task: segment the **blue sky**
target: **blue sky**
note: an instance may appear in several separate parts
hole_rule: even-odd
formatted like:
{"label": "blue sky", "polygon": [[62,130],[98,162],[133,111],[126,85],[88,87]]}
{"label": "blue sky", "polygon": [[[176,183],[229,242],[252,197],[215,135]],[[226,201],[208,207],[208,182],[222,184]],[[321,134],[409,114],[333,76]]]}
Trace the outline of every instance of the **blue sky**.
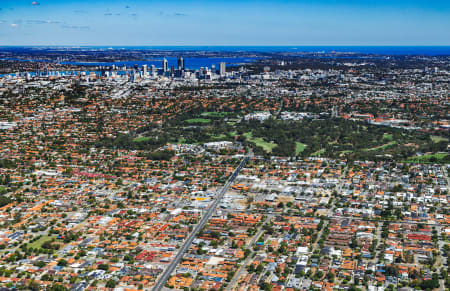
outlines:
{"label": "blue sky", "polygon": [[450,45],[450,1],[418,0],[373,0],[261,1],[231,0],[227,1],[115,0],[106,1],[88,0],[42,0],[38,1],[12,0],[0,0],[0,45],[95,45],[116,46],[199,45],[360,45]]}

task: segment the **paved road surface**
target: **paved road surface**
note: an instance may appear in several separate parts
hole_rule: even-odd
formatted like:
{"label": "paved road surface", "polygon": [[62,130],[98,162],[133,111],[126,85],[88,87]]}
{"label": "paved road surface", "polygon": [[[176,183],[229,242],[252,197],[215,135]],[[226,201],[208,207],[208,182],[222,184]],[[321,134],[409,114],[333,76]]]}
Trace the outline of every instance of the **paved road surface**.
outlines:
{"label": "paved road surface", "polygon": [[251,152],[246,155],[240,164],[233,173],[232,175],[223,187],[219,192],[216,198],[200,221],[195,227],[189,236],[179,250],[178,253],[159,278],[152,290],[157,291],[161,290],[168,279],[182,258],[184,254],[188,249],[192,243],[195,238],[197,233],[201,230],[214,212],[222,199],[224,195],[248,160],[253,154]]}

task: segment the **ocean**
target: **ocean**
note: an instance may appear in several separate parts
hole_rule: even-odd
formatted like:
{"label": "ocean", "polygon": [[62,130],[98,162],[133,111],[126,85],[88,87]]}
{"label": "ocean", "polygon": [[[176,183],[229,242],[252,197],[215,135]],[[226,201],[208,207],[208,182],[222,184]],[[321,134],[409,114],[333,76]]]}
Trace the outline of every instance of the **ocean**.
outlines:
{"label": "ocean", "polygon": [[[211,68],[212,65],[215,65],[218,70],[220,62],[225,62],[229,66],[237,66],[241,64],[252,63],[256,58],[222,57],[218,58],[194,57],[184,57],[185,63],[185,67],[188,69],[199,69],[202,67],[207,67]],[[149,68],[152,64],[157,68],[162,67],[162,62],[163,58],[156,58],[148,61],[133,61],[111,62],[59,62],[62,64],[78,65],[101,66],[110,66],[114,65],[120,67],[125,65],[128,67],[132,67],[137,64],[140,68],[143,65],[147,65]],[[173,66],[177,68],[177,57],[166,57],[169,67]]]}
{"label": "ocean", "polygon": [[367,54],[388,55],[426,55],[430,56],[445,55],[450,55],[450,46],[122,46],[115,46],[111,47],[101,46],[94,46],[90,47],[78,47],[81,48],[93,48],[106,49],[110,48],[117,49],[142,49],[157,50],[180,51],[210,51],[233,52],[315,52],[323,52],[328,53],[333,52],[350,52]]}
{"label": "ocean", "polygon": [[[279,53],[283,52],[296,53],[300,53],[304,52],[311,53],[322,53],[341,52],[367,54],[375,55],[373,57],[382,56],[416,55],[429,56],[450,56],[450,46],[138,46],[117,46],[113,47],[99,46],[94,46],[72,47],[68,46],[67,48],[76,50],[81,49],[143,49],[147,50],[179,52],[193,52],[197,51],[222,52],[231,52],[236,53],[240,52],[271,53]],[[185,68],[196,70],[202,67],[210,67],[214,65],[218,68],[220,62],[224,62],[229,66],[237,66],[255,61],[258,57],[185,57]],[[149,67],[154,64],[157,69],[161,67],[162,58],[145,61],[100,62],[59,62],[63,64],[99,66],[110,66],[114,65],[118,67],[126,66],[129,67],[146,65]],[[167,57],[170,68],[172,66],[177,67],[177,57]],[[33,60],[6,58],[5,60],[48,62],[44,60]],[[59,49],[64,47],[34,47],[40,48]],[[17,47],[4,47],[0,48],[1,49],[19,48]],[[23,47],[32,49],[33,47]],[[326,55],[327,58],[332,56]]]}

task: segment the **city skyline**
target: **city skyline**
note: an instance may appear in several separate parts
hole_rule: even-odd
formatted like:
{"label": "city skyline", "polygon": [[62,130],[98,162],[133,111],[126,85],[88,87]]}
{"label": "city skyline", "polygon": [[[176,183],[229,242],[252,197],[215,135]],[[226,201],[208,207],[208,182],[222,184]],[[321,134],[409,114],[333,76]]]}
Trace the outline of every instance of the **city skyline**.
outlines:
{"label": "city skyline", "polygon": [[350,0],[342,1],[325,0],[319,1],[226,1],[172,1],[168,3],[161,1],[150,2],[138,0],[118,1],[56,1],[52,0],[34,1],[23,0],[15,1],[5,0],[0,5],[0,42],[4,45],[60,45],[75,46],[96,45],[115,46],[206,45],[210,46],[227,45],[380,45],[450,45],[450,4],[445,1],[366,1],[362,3]]}

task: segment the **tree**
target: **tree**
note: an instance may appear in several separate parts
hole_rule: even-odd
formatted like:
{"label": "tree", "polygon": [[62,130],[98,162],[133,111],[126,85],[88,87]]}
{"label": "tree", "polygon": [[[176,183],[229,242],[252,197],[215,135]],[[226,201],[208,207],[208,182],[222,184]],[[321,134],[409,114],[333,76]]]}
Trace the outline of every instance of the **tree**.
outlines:
{"label": "tree", "polygon": [[263,282],[260,286],[262,290],[269,291],[273,290],[272,289],[272,285],[266,282]]}
{"label": "tree", "polygon": [[16,213],[15,211],[14,217],[14,221],[17,222],[21,221],[22,215],[18,210]]}
{"label": "tree", "polygon": [[[11,201],[11,199],[10,198],[3,195],[1,195],[0,198],[0,207],[2,207],[10,203]],[[0,191],[2,191],[2,188],[0,188],[1,189]],[[5,191],[6,193],[6,190]]]}
{"label": "tree", "polygon": [[424,290],[428,290],[427,289],[431,290],[437,288],[439,288],[440,284],[439,285],[439,280],[438,278],[434,278],[431,280],[425,280],[420,283],[420,287]]}
{"label": "tree", "polygon": [[41,290],[41,288],[40,284],[33,280],[31,280],[28,285],[29,290],[36,291],[37,291]]}
{"label": "tree", "polygon": [[46,264],[46,263],[42,261],[39,261],[34,264],[34,265],[40,268],[44,267]]}
{"label": "tree", "polygon": [[106,288],[115,288],[116,284],[117,284],[114,280],[110,279],[106,282]]}
{"label": "tree", "polygon": [[60,284],[54,283],[56,284],[53,284],[49,287],[47,287],[46,291],[67,291],[68,289],[62,285]]}
{"label": "tree", "polygon": [[323,276],[323,272],[319,270],[319,271],[316,272],[314,276],[316,280],[318,280],[322,278]]}
{"label": "tree", "polygon": [[335,277],[334,273],[330,272],[328,272],[327,275],[327,280],[332,283],[334,282]]}
{"label": "tree", "polygon": [[102,270],[107,271],[109,268],[108,264],[99,264],[98,267],[99,270]]}

